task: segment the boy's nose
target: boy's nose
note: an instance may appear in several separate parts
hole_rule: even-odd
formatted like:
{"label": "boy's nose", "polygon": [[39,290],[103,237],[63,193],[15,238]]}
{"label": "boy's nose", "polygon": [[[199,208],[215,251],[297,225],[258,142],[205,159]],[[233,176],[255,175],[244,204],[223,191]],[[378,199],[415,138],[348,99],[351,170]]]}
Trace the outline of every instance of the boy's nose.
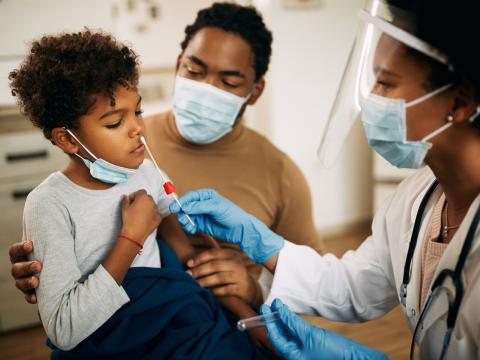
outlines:
{"label": "boy's nose", "polygon": [[133,124],[129,132],[129,136],[132,137],[136,137],[144,134],[144,127],[143,120],[141,119],[135,119],[133,122]]}

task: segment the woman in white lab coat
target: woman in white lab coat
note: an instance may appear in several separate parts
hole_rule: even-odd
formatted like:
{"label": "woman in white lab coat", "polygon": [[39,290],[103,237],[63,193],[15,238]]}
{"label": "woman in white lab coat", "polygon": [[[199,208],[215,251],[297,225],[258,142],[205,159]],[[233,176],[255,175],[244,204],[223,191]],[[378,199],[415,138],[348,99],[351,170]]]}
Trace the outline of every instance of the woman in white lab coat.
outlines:
{"label": "woman in white lab coat", "polygon": [[[478,4],[467,0],[458,0],[453,4],[445,0],[393,0],[388,3],[372,0],[360,14],[362,25],[327,128],[320,154],[325,163],[331,161],[338,149],[333,144],[341,142],[348,132],[357,107],[361,109],[361,118],[370,147],[394,165],[406,168],[418,168],[428,165],[403,182],[396,193],[377,213],[372,224],[372,235],[355,251],[348,252],[340,260],[332,255],[321,256],[308,247],[294,245],[271,232],[260,222],[211,190],[200,190],[181,197],[182,208],[171,206],[187,232],[199,231],[239,244],[248,256],[267,267],[274,275],[268,303],[276,298],[271,307],[263,306],[262,313],[277,311],[280,321],[266,323],[271,342],[285,358],[382,358],[383,355],[330,332],[311,326],[292,313],[281,301],[287,304],[294,312],[320,315],[333,320],[354,322],[378,318],[400,303],[413,333],[411,356],[417,343],[422,358],[480,359],[480,244],[477,227],[480,217],[480,91],[480,43],[477,39]],[[189,213],[197,226],[190,226],[184,214]]]}

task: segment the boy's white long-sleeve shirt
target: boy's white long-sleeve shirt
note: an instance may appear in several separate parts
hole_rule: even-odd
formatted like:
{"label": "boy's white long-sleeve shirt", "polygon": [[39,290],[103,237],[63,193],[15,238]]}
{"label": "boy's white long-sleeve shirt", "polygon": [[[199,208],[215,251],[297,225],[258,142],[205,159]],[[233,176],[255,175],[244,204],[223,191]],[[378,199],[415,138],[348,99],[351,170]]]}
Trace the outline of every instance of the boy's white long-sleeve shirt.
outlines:
{"label": "boy's white long-sleeve shirt", "polygon": [[[23,224],[23,239],[33,240],[34,250],[32,258],[40,260],[43,265],[40,275],[40,283],[37,293],[39,313],[47,335],[54,345],[63,350],[72,349],[101,326],[122,306],[130,300],[122,287],[118,285],[101,264],[114,245],[122,226],[121,209],[122,196],[144,188],[157,202],[162,217],[169,215],[168,205],[172,200],[164,193],[160,176],[150,160],[145,160],[133,177],[124,183],[116,185],[106,190],[91,190],[80,187],[72,182],[60,172],[53,173],[29,194],[25,205]],[[141,254],[137,256],[131,266],[161,267],[155,230],[146,240]]]}

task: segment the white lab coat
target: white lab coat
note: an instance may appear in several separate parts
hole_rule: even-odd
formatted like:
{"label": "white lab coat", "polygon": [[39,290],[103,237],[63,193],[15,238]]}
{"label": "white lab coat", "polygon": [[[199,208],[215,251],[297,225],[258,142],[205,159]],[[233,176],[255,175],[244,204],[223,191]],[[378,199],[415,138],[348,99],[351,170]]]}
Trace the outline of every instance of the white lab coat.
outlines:
{"label": "white lab coat", "polygon": [[[377,212],[372,225],[372,233],[356,251],[349,251],[340,259],[330,254],[321,256],[308,247],[295,245],[287,241],[285,247],[281,250],[267,303],[277,297],[282,299],[294,312],[313,315],[320,315],[328,319],[347,322],[365,321],[380,317],[399,304],[399,291],[402,280],[405,261],[415,218],[421,201],[434,179],[432,172],[426,168],[401,183],[394,197]],[[447,358],[464,359],[480,359],[480,251],[479,230],[463,271],[463,280],[465,291],[460,310],[447,353]],[[446,296],[443,295],[433,302],[418,336],[421,358],[430,359],[439,357],[445,332],[448,305]],[[411,279],[407,289],[406,307],[401,307],[413,333],[420,314],[419,304],[421,249],[426,227],[434,205],[442,191],[437,187],[427,207],[414,254]],[[480,203],[480,197],[477,197],[440,261],[436,274],[445,268],[454,269],[473,216]]]}

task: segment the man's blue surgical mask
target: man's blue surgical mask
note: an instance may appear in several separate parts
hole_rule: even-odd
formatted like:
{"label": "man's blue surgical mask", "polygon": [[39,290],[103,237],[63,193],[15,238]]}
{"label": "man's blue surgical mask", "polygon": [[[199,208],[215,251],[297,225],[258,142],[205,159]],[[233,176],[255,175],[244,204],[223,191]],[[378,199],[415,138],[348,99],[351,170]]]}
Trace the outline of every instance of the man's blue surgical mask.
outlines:
{"label": "man's blue surgical mask", "polygon": [[94,162],[84,158],[76,153],[74,154],[81,159],[90,171],[92,177],[105,183],[116,184],[125,182],[135,173],[137,169],[133,169],[127,168],[112,164],[103,159],[96,157],[69,129],[65,129],[95,160]]}
{"label": "man's blue surgical mask", "polygon": [[241,109],[248,100],[249,96],[243,98],[205,83],[192,80],[177,76],[175,84],[173,109],[178,130],[182,137],[189,142],[196,144],[209,144],[219,139],[231,131]]}
{"label": "man's blue surgical mask", "polygon": [[392,99],[372,94],[361,99],[361,118],[367,139],[369,144],[376,152],[393,165],[400,168],[406,168],[417,169],[424,165],[424,160],[428,151],[433,146],[428,141],[442,132],[452,125],[452,121],[447,123],[419,141],[407,141],[406,116],[406,109],[416,105],[450,88],[453,84],[448,84],[415,100],[407,103],[402,99]]}

